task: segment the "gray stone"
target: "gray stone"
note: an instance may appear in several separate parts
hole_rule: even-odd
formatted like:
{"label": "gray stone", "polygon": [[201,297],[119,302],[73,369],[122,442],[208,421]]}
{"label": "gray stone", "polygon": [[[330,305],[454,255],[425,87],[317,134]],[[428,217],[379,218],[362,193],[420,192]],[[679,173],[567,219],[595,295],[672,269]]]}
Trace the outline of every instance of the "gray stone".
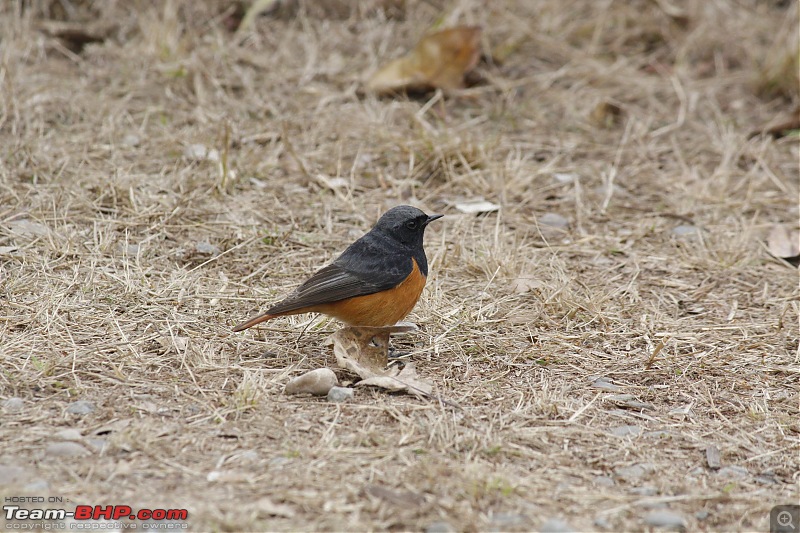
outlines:
{"label": "gray stone", "polygon": [[59,431],[55,433],[54,438],[59,440],[70,441],[79,441],[83,438],[80,431],[76,429],[72,428],[68,428]]}
{"label": "gray stone", "polygon": [[628,394],[612,394],[605,397],[605,399],[623,407],[640,410],[654,410],[654,405],[638,400],[634,395]]}
{"label": "gray stone", "polygon": [[666,529],[675,530],[684,530],[687,526],[687,521],[682,515],[671,511],[659,510],[648,513],[644,518],[645,523],[649,526]]}
{"label": "gray stone", "polygon": [[709,468],[716,470],[721,467],[721,456],[719,448],[712,444],[707,446],[705,452],[707,464]]}
{"label": "gray stone", "polygon": [[628,481],[638,480],[648,473],[654,470],[654,469],[650,464],[636,464],[626,467],[621,467],[614,470],[614,474],[619,478]]}
{"label": "gray stone", "polygon": [[552,227],[552,228],[565,229],[569,226],[569,221],[564,217],[556,213],[546,213],[537,219],[539,224]]}
{"label": "gray stone", "polygon": [[93,450],[99,453],[104,451],[108,446],[108,441],[103,438],[89,438],[86,442]]}
{"label": "gray stone", "polygon": [[198,253],[210,255],[215,256],[220,254],[221,250],[217,246],[210,243],[206,241],[196,243],[195,248]]}
{"label": "gray stone", "polygon": [[639,426],[631,425],[626,425],[624,426],[613,427],[608,430],[612,435],[621,437],[626,436],[635,436],[640,434],[642,430]]}
{"label": "gray stone", "polygon": [[64,442],[59,442],[50,444],[46,447],[45,452],[47,455],[57,457],[78,457],[87,456],[92,453],[82,445],[75,442],[66,441]]}
{"label": "gray stone", "polygon": [[433,522],[429,524],[425,527],[425,533],[455,533],[458,531],[453,525],[446,521],[439,521],[437,522]]}
{"label": "gray stone", "polygon": [[541,533],[573,533],[576,531],[571,525],[564,521],[560,519],[556,518],[551,518],[547,520],[540,526],[539,531]]}
{"label": "gray stone", "polygon": [[700,232],[699,228],[693,225],[679,225],[672,229],[673,235],[681,237],[684,236],[694,235]]}
{"label": "gray stone", "polygon": [[575,173],[553,173],[553,177],[555,181],[561,184],[568,184],[573,182],[578,179],[579,175]]}
{"label": "gray stone", "polygon": [[615,485],[615,481],[611,477],[607,476],[596,476],[593,481],[595,485],[603,487],[610,487]]}
{"label": "gray stone", "polygon": [[768,485],[774,485],[779,483],[775,478],[775,475],[772,473],[763,473],[754,477],[754,481],[761,484]]}
{"label": "gray stone", "polygon": [[6,399],[3,403],[3,409],[7,412],[12,413],[21,411],[24,407],[24,399],[17,397],[11,397]]}
{"label": "gray stone", "polygon": [[748,476],[750,474],[746,468],[736,465],[732,465],[721,468],[717,473],[717,476],[724,479],[742,479]]}
{"label": "gray stone", "polygon": [[621,387],[617,385],[612,383],[609,378],[605,377],[599,377],[592,382],[590,386],[596,389],[610,391],[617,391],[621,389]]}
{"label": "gray stone", "polygon": [[353,399],[354,395],[354,391],[352,388],[335,386],[328,391],[327,397],[327,401],[336,403],[340,403],[349,401]]}
{"label": "gray stone", "polygon": [[707,510],[702,510],[695,513],[695,517],[699,520],[702,521],[708,518],[710,514]]}
{"label": "gray stone", "polygon": [[92,402],[84,400],[78,400],[68,405],[66,411],[71,414],[82,415],[86,415],[91,413],[95,410],[95,406]]}
{"label": "gray stone", "polygon": [[125,135],[122,140],[122,144],[131,147],[135,147],[139,145],[141,141],[137,135],[129,133],[129,134]]}
{"label": "gray stone", "polygon": [[238,455],[237,458],[240,462],[251,463],[256,462],[260,457],[258,453],[254,450],[247,450]]}
{"label": "gray stone", "polygon": [[219,152],[215,149],[210,149],[201,144],[191,144],[186,147],[183,154],[184,158],[191,161],[212,161],[214,162],[219,161]]}

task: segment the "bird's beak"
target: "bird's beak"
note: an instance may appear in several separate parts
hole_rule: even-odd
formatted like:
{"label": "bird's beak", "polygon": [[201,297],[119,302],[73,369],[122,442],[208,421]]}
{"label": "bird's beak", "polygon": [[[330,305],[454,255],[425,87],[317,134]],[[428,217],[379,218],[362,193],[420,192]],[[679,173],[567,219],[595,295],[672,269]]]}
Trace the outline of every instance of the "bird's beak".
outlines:
{"label": "bird's beak", "polygon": [[425,222],[425,226],[426,226],[431,222],[438,219],[443,217],[445,215],[439,214],[435,214],[437,215],[429,215],[426,221]]}

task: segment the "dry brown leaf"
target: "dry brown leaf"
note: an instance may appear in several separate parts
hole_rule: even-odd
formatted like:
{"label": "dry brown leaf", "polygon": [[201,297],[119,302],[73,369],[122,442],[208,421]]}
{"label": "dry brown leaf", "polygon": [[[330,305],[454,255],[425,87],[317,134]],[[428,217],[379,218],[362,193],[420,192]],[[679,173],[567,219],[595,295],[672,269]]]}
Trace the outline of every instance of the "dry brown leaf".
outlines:
{"label": "dry brown leaf", "polygon": [[458,89],[464,87],[464,76],[475,67],[480,57],[480,44],[481,27],[457,27],[444,30],[423,37],[410,53],[387,64],[372,76],[366,84],[366,90],[380,94],[408,90],[423,90],[437,88],[448,90]]}
{"label": "dry brown leaf", "polygon": [[432,384],[420,378],[416,372],[413,363],[406,363],[400,371],[397,367],[392,367],[380,375],[364,379],[356,384],[356,386],[373,386],[389,390],[393,392],[407,392],[416,396],[427,397],[431,395],[433,389]]}
{"label": "dry brown leaf", "polygon": [[334,351],[339,367],[344,368],[358,375],[363,379],[382,373],[388,364],[388,346],[390,331],[380,328],[345,327],[333,334],[330,339],[333,343]]}
{"label": "dry brown leaf", "polygon": [[767,238],[767,246],[768,250],[773,256],[784,259],[794,264],[797,259],[800,258],[800,231],[790,231],[786,226],[777,224],[774,225]]}
{"label": "dry brown leaf", "polygon": [[334,333],[331,337],[338,365],[356,374],[363,379],[355,385],[370,385],[396,392],[405,391],[418,396],[429,396],[432,390],[432,384],[418,378],[413,363],[407,363],[401,371],[396,367],[386,369],[388,362],[388,350],[390,334],[411,331],[414,327],[404,326],[393,326],[384,328],[362,327],[345,327]]}

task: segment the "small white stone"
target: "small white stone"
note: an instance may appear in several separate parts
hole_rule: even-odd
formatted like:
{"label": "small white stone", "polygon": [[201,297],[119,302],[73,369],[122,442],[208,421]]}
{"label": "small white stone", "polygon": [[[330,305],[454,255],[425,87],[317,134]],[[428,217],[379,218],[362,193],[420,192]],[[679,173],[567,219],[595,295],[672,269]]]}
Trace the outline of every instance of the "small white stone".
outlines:
{"label": "small white stone", "polygon": [[311,394],[319,396],[326,396],[331,389],[338,384],[338,379],[333,371],[328,368],[320,368],[308,372],[291,380],[285,387],[285,394]]}

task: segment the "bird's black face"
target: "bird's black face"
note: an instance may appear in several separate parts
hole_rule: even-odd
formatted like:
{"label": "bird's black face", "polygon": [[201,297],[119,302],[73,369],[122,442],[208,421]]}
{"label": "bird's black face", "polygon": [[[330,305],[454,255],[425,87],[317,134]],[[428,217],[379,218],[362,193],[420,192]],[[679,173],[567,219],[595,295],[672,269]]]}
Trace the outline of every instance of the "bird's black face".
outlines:
{"label": "bird's black face", "polygon": [[443,215],[435,215],[429,216],[419,209],[409,206],[399,206],[389,210],[380,218],[375,227],[375,229],[397,240],[403,244],[410,247],[422,246],[424,231],[428,223],[441,217]]}

